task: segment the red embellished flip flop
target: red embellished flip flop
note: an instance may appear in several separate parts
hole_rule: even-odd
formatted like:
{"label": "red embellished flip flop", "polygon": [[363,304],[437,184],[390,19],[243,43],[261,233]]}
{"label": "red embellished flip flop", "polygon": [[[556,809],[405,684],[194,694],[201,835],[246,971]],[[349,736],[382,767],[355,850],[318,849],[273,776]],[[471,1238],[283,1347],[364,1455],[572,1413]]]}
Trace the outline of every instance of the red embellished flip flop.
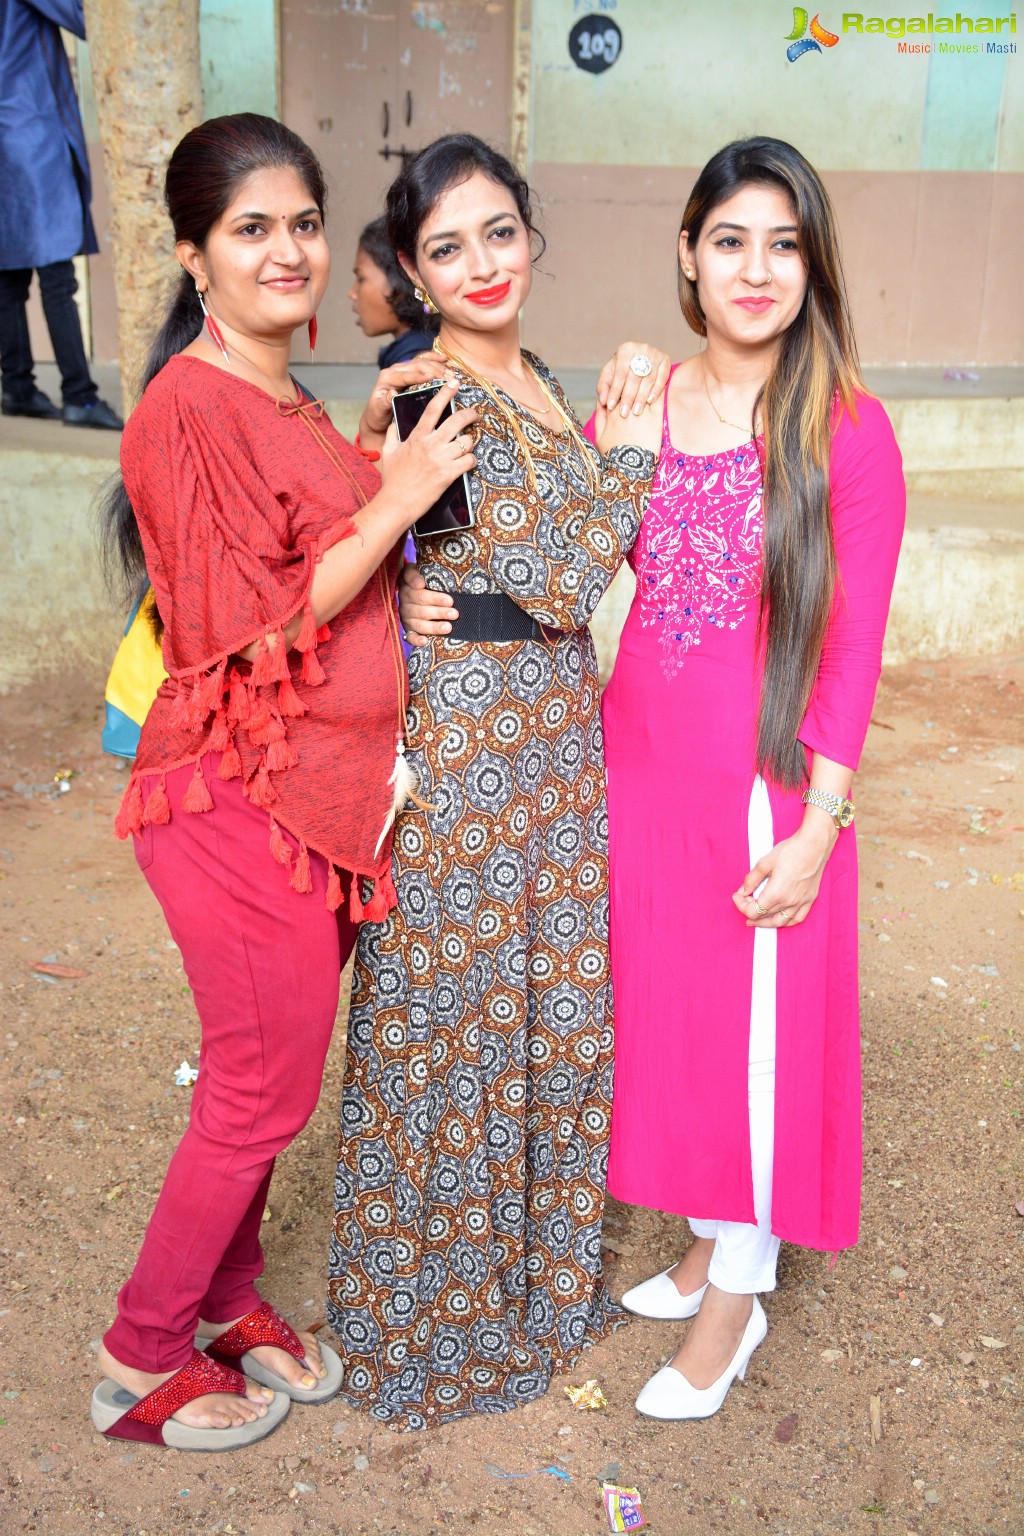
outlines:
{"label": "red embellished flip flop", "polygon": [[246,1395],[245,1379],[239,1372],[196,1350],[188,1363],[170,1379],[140,1399],[109,1378],[101,1382],[92,1395],[91,1416],[98,1431],[111,1438],[139,1441],[184,1450],[221,1451],[243,1447],[267,1436],[283,1421],[291,1405],[284,1394],[277,1394],[262,1418],[227,1428],[199,1428],[184,1424],[170,1416],[190,1401],[213,1392]]}
{"label": "red embellished flip flop", "polygon": [[306,1389],[291,1384],[279,1374],[255,1359],[249,1351],[261,1346],[273,1346],[284,1350],[301,1362],[306,1362],[306,1349],[295,1332],[268,1302],[263,1303],[214,1340],[201,1344],[210,1359],[225,1365],[237,1365],[252,1379],[300,1403],[318,1403],[326,1401],[336,1395],[342,1383],[343,1369],[341,1360],[329,1346],[320,1345],[321,1356],[327,1374],[314,1388]]}

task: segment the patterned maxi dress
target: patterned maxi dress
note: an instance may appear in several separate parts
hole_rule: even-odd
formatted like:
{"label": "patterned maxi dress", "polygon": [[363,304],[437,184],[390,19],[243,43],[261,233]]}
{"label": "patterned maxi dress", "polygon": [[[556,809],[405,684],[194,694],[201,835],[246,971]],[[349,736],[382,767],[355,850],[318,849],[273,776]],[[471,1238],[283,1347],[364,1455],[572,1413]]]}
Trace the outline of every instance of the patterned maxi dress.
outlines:
{"label": "patterned maxi dress", "polygon": [[[331,1254],[329,1317],[345,1348],[347,1399],[399,1427],[424,1427],[473,1412],[499,1413],[544,1394],[553,1370],[569,1367],[583,1347],[606,1334],[621,1317],[602,1282],[600,1244],[610,1113],[612,1030],[608,980],[606,812],[596,659],[586,623],[636,535],[651,486],[653,456],[622,448],[587,469],[577,442],[540,424],[507,396],[534,463],[538,498],[508,422],[471,381],[459,390],[458,403],[484,411],[472,491],[477,523],[470,531],[422,541],[417,556],[428,585],[453,592],[503,592],[550,629],[545,641],[481,642],[439,640],[411,655],[410,760],[433,810],[399,816],[393,865],[399,904],[385,925],[362,929],[354,977]],[[569,414],[571,409],[546,367],[527,357]]]}

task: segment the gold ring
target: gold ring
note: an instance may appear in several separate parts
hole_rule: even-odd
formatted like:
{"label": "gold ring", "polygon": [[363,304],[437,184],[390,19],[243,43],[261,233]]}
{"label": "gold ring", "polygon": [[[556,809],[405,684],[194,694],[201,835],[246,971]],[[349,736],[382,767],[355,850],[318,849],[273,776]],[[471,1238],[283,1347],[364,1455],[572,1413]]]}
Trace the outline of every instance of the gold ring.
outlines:
{"label": "gold ring", "polygon": [[756,911],[759,916],[763,916],[767,914],[767,909],[763,908],[756,898],[752,897],[753,902]]}
{"label": "gold ring", "polygon": [[791,915],[787,909],[781,909],[777,915],[783,920],[787,922]]}

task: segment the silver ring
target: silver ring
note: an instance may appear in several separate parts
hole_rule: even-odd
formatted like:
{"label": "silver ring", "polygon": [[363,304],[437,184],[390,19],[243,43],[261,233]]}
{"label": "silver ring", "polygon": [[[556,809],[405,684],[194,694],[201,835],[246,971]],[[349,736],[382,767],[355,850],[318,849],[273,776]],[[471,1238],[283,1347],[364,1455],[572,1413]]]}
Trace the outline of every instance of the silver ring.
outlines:
{"label": "silver ring", "polygon": [[638,378],[645,378],[651,374],[653,370],[651,359],[645,354],[638,353],[630,360],[629,367],[631,372]]}

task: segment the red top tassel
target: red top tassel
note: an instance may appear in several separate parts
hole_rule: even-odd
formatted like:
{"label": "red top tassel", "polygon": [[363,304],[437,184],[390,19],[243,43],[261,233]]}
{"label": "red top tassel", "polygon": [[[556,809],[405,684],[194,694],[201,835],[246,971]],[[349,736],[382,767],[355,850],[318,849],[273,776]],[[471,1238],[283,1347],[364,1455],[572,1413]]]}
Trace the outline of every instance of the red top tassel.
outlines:
{"label": "red top tassel", "polygon": [[301,678],[303,682],[311,686],[319,686],[324,682],[325,674],[314,650],[310,650],[303,654],[301,673]]}
{"label": "red top tassel", "polygon": [[244,681],[236,668],[232,668],[229,680],[229,698],[227,714],[230,721],[235,722],[244,721],[249,717],[250,709],[249,697]]}
{"label": "red top tassel", "polygon": [[292,718],[300,717],[305,714],[306,708],[296,691],[289,676],[279,684],[277,695],[277,707],[281,716]]}
{"label": "red top tassel", "polygon": [[265,761],[261,759],[257,772],[246,788],[246,792],[251,802],[262,808],[267,809],[275,803],[279,798],[271,783]]}
{"label": "red top tassel", "polygon": [[270,851],[273,857],[278,863],[290,867],[292,860],[292,851],[277,822],[270,816]]}
{"label": "red top tassel", "polygon": [[300,652],[305,652],[311,650],[317,642],[317,628],[311,604],[307,601],[304,606],[302,621],[299,632],[294,643],[294,648]]}
{"label": "red top tassel", "polygon": [[214,803],[204,778],[201,760],[197,760],[194,774],[182,801],[183,808],[186,812],[196,814],[212,810]]}
{"label": "red top tassel", "polygon": [[340,878],[337,868],[330,863],[326,895],[326,907],[331,912],[336,912],[340,907],[343,900],[343,895]]}
{"label": "red top tassel", "polygon": [[141,831],[143,823],[143,807],[141,786],[138,778],[133,776],[122,799],[115,821],[115,831],[118,838],[122,840]]}
{"label": "red top tassel", "polygon": [[230,780],[240,775],[242,771],[242,766],[240,756],[233,742],[229,741],[228,745],[224,750],[218,770],[218,778],[225,781]]}
{"label": "red top tassel", "polygon": [[298,856],[295,863],[290,881],[291,887],[301,893],[308,893],[312,891],[312,882],[309,855],[305,843],[300,838]]}
{"label": "red top tassel", "polygon": [[166,794],[165,779],[162,774],[159,782],[149,795],[145,803],[142,816],[142,824],[167,824],[170,820],[170,805]]}
{"label": "red top tassel", "polygon": [[354,873],[352,877],[350,888],[349,907],[350,916],[353,922],[358,923],[364,919],[364,909],[361,898],[362,877]]}
{"label": "red top tassel", "polygon": [[252,663],[250,678],[251,683],[257,687],[263,686],[275,680],[274,675],[274,660],[269,647],[267,636],[263,635],[258,642],[257,651]]}

